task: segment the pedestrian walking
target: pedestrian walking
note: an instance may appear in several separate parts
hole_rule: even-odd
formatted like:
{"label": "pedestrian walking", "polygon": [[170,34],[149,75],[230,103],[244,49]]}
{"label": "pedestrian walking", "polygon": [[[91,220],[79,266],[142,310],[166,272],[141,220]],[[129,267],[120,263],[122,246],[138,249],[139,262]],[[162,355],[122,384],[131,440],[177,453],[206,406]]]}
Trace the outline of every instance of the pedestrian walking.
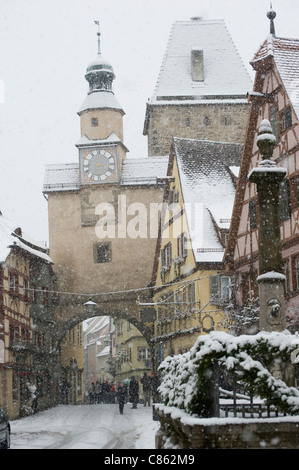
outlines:
{"label": "pedestrian walking", "polygon": [[109,403],[111,404],[115,404],[115,400],[116,388],[114,384],[112,383],[110,384],[109,395]]}
{"label": "pedestrian walking", "polygon": [[123,414],[124,405],[126,402],[127,391],[124,383],[122,381],[117,389],[117,397],[119,405],[119,410],[120,414]]}
{"label": "pedestrian walking", "polygon": [[148,373],[144,373],[143,377],[141,378],[141,382],[143,387],[144,399],[144,406],[145,406],[148,404],[149,407],[151,405],[151,401],[152,383],[151,378],[146,374]]}
{"label": "pedestrian walking", "polygon": [[99,380],[97,380],[95,386],[95,403],[99,404],[100,403],[101,395],[101,384]]}
{"label": "pedestrian walking", "polygon": [[33,413],[36,413],[37,409],[37,397],[36,393],[37,387],[29,382],[26,383],[26,384],[28,391],[29,399],[29,403]]}
{"label": "pedestrian walking", "polygon": [[89,397],[89,404],[93,404],[95,399],[95,386],[94,382],[92,382],[89,387],[88,391]]}
{"label": "pedestrian walking", "polygon": [[64,404],[68,405],[68,398],[69,390],[71,386],[69,382],[64,378],[61,383],[60,385],[61,391],[61,403]]}
{"label": "pedestrian walking", "polygon": [[139,385],[137,381],[134,376],[132,376],[130,381],[129,390],[129,397],[130,401],[132,404],[132,408],[136,410],[137,406],[139,399]]}
{"label": "pedestrian walking", "polygon": [[103,399],[103,403],[109,403],[109,390],[110,388],[108,380],[107,382],[106,380],[104,384],[103,382],[102,393]]}

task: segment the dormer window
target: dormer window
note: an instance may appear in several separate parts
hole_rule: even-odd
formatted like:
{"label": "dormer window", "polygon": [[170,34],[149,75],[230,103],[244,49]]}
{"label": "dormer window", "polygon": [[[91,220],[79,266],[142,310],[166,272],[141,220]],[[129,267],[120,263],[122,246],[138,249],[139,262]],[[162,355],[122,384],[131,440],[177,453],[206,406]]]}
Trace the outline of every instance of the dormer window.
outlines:
{"label": "dormer window", "polygon": [[204,81],[204,67],[203,50],[199,50],[198,48],[192,48],[191,53],[191,68],[192,80],[195,81]]}

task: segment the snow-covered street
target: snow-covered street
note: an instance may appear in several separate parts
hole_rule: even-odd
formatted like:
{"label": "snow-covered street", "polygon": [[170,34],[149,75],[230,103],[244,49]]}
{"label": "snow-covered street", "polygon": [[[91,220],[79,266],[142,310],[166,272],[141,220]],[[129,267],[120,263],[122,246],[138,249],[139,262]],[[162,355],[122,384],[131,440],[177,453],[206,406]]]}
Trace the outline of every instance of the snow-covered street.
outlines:
{"label": "snow-covered street", "polygon": [[25,418],[12,421],[11,449],[155,449],[155,434],[159,427],[159,422],[152,420],[152,407],[145,407],[141,405],[136,409],[131,409],[131,404],[125,404],[123,416],[119,414],[118,405],[111,405],[107,404],[74,406],[70,405],[60,405],[56,407]]}

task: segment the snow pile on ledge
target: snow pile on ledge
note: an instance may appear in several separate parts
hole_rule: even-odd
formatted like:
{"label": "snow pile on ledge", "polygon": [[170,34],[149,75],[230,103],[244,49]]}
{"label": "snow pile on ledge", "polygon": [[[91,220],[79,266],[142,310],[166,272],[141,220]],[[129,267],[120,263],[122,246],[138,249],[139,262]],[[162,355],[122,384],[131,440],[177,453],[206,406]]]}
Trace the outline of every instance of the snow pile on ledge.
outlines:
{"label": "snow pile on ledge", "polygon": [[298,349],[299,337],[286,332],[261,332],[256,335],[243,335],[235,337],[223,332],[214,332],[204,336],[199,336],[195,344],[189,352],[173,357],[167,357],[162,363],[159,368],[163,375],[163,379],[160,389],[161,396],[165,405],[183,410],[192,415],[203,417],[207,416],[209,411],[211,384],[213,380],[213,369],[216,364],[225,370],[235,373],[238,380],[248,385],[254,394],[265,400],[266,404],[273,404],[282,412],[292,415],[299,413],[299,391],[294,387],[288,387],[284,381],[275,378],[268,369],[275,359],[286,363],[290,363],[291,354]]}

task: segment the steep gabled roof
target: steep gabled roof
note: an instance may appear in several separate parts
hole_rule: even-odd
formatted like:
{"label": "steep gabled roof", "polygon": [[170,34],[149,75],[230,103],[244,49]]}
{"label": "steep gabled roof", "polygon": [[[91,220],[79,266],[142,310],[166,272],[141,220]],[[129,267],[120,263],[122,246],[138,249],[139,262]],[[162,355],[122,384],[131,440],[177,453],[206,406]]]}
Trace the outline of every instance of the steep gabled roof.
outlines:
{"label": "steep gabled roof", "polygon": [[299,39],[280,38],[273,35],[269,35],[257,52],[251,62],[251,64],[255,70],[259,70],[263,63],[272,59],[275,63],[284,86],[298,118],[299,118]]}
{"label": "steep gabled roof", "polygon": [[[231,38],[223,20],[210,20],[194,19],[187,21],[178,21],[173,24],[170,35],[161,69],[151,102],[163,100],[179,98],[202,99],[206,98],[210,99],[215,98],[224,99],[235,98],[246,98],[246,93],[252,89],[252,81]],[[203,51],[204,73],[204,81],[192,81],[191,64],[191,52],[194,48]]]}
{"label": "steep gabled roof", "polygon": [[215,223],[218,228],[228,229],[230,222],[235,194],[234,178],[229,167],[239,165],[242,153],[242,145],[238,144],[173,138],[173,145],[178,168],[184,203],[186,213],[194,255],[196,262],[221,262],[224,250],[216,230]]}

